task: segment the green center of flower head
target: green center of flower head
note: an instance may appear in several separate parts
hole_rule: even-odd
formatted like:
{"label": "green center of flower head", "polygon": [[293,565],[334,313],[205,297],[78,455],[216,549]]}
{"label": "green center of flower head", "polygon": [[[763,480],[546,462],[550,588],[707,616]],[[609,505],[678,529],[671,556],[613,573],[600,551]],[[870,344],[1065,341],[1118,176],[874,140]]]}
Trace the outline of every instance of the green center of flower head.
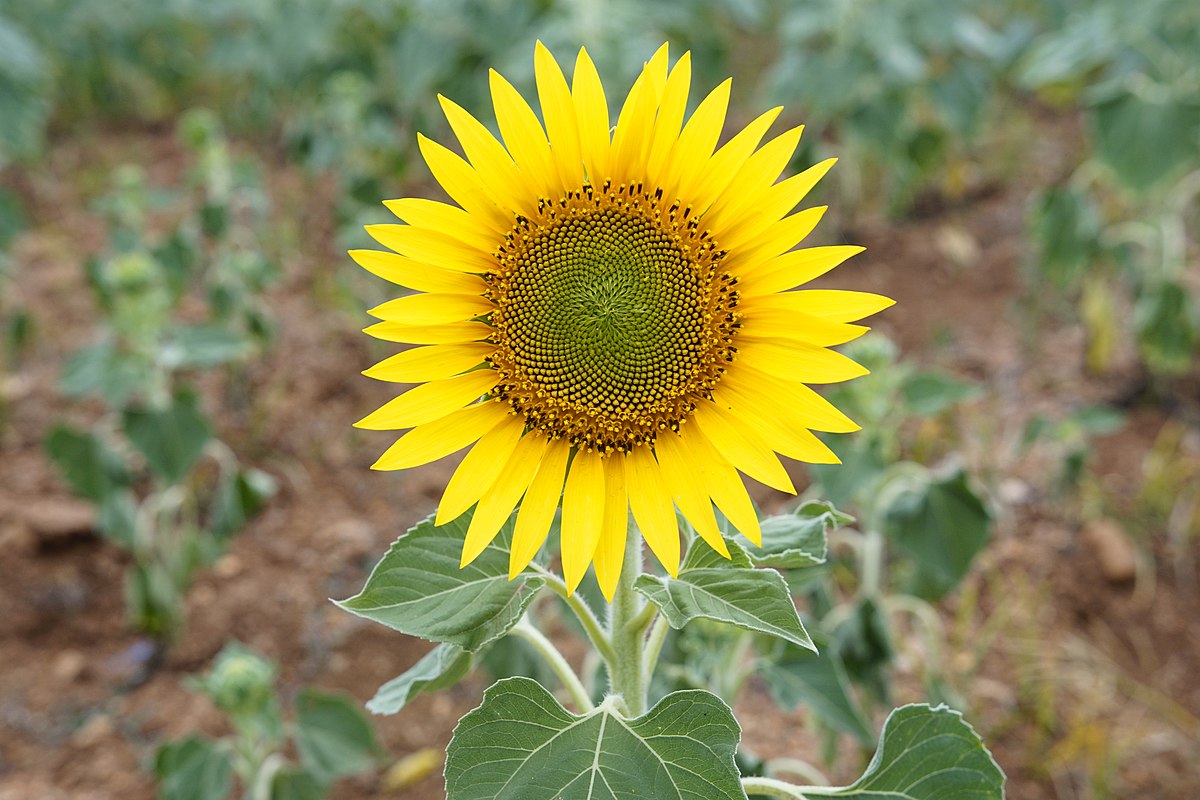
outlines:
{"label": "green center of flower head", "polygon": [[659,431],[677,427],[711,391],[736,352],[732,344],[736,329],[734,278],[718,270],[723,255],[692,214],[677,203],[668,205],[640,185],[613,187],[607,184],[597,189],[587,185],[556,202],[542,201],[534,217],[519,217],[496,254],[500,268],[489,277],[491,298],[497,306],[492,318],[498,348],[491,365],[502,375],[498,392],[535,429],[605,453],[651,443]]}

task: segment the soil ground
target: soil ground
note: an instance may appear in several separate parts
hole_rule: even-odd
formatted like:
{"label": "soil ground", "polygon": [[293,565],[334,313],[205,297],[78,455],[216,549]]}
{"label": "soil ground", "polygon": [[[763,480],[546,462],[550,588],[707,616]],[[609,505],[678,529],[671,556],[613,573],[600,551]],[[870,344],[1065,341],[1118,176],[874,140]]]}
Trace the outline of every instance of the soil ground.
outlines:
{"label": "soil ground", "polygon": [[[267,301],[279,328],[274,346],[247,374],[248,393],[236,405],[220,379],[203,384],[208,402],[221,406],[220,433],[243,460],[277,477],[281,491],[188,592],[186,633],[155,670],[140,676],[137,655],[144,641],[124,623],[122,588],[125,557],[81,524],[47,532],[45,518],[74,504],[40,446],[47,427],[64,418],[88,425],[102,410],[62,400],[55,385],[66,355],[94,338],[96,317],[81,261],[103,245],[103,223],[89,211],[84,179],[125,158],[151,164],[151,182],[174,182],[182,170],[181,156],[170,135],[138,133],[58,143],[45,171],[17,176],[33,225],[16,243],[17,299],[34,317],[33,344],[4,380],[0,470],[0,800],[141,800],[155,795],[147,765],[156,743],[194,730],[224,734],[222,715],[183,684],[185,675],[204,670],[226,641],[237,639],[279,661],[284,692],[309,684],[345,691],[361,701],[417,660],[430,646],[342,613],[328,601],[357,592],[371,565],[401,531],[433,510],[454,459],[397,475],[367,469],[390,439],[354,430],[349,424],[388,399],[388,387],[356,375],[387,352],[357,331],[367,320],[346,301],[342,278],[356,267],[324,245],[288,260]],[[1171,431],[1180,431],[1179,463],[1196,465],[1199,392],[1179,385],[1171,414],[1149,401],[1132,366],[1094,377],[1083,372],[1085,340],[1079,328],[1036,313],[1023,279],[1024,197],[996,190],[912,220],[872,224],[842,236],[869,249],[825,280],[825,285],[881,292],[899,301],[876,322],[912,361],[945,369],[982,386],[981,397],[921,433],[939,455],[949,454],[972,465],[999,513],[991,543],[966,582],[941,607],[949,647],[942,664],[968,715],[1009,776],[1008,797],[1024,800],[1120,797],[1189,800],[1200,796],[1200,624],[1196,548],[1174,546],[1167,524],[1139,507],[1147,455]],[[1130,418],[1122,432],[1095,442],[1083,499],[1051,488],[1060,455],[1052,444],[1024,451],[1017,444],[1031,416],[1097,402],[1124,403]],[[387,751],[396,759],[425,747],[444,748],[457,718],[477,704],[486,680],[477,674],[450,691],[419,699],[399,715],[374,720]],[[746,747],[763,756],[819,757],[802,713],[775,710],[763,686],[752,681],[738,706]],[[280,167],[271,177],[278,214],[308,241],[332,241],[331,191]],[[334,797],[428,800],[443,797],[439,769],[405,788],[386,787],[380,774],[339,783]],[[898,700],[920,702],[918,676],[928,655],[914,637],[900,641]],[[1116,545],[1080,522],[1097,516],[1117,520]],[[1125,581],[1103,559],[1133,554],[1137,576]],[[857,765],[838,763],[831,777],[850,780]],[[758,493],[766,507],[780,507],[786,498]]]}

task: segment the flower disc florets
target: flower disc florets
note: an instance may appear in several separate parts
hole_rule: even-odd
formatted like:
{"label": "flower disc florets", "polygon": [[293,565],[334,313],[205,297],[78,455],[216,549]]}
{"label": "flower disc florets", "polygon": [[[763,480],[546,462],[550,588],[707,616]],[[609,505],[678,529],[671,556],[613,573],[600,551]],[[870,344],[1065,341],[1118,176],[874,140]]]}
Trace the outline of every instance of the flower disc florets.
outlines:
{"label": "flower disc florets", "polygon": [[500,266],[489,278],[490,298],[497,306],[490,319],[498,348],[490,363],[501,376],[497,392],[532,427],[585,448],[607,453],[653,443],[659,431],[675,429],[711,392],[735,354],[734,340],[737,329],[735,278],[719,270],[723,254],[689,208],[663,201],[661,192],[648,193],[641,184],[613,186],[608,182],[599,187],[588,185],[555,201],[540,201],[536,216],[519,218],[496,253]]}

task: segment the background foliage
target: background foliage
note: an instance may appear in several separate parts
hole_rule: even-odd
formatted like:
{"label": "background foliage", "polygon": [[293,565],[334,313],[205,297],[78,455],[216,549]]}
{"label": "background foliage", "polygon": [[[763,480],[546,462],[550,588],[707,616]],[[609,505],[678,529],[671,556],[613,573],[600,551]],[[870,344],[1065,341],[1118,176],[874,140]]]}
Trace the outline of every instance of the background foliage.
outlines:
{"label": "background foliage", "polygon": [[[1135,402],[1172,411],[1187,403],[1200,374],[1200,6],[1190,0],[891,0],[794,0],[405,0],[11,0],[0,6],[0,360],[6,376],[21,371],[39,335],[25,306],[26,265],[11,250],[36,215],[29,189],[64,142],[165,130],[184,155],[183,177],[169,184],[148,158],[77,175],[104,233],[76,246],[100,323],[65,364],[57,390],[74,411],[43,438],[69,489],[96,507],[99,533],[127,555],[130,620],[164,643],[179,635],[179,607],[195,575],[213,564],[275,488],[247,444],[222,440],[218,411],[255,418],[248,373],[268,358],[277,322],[264,310],[287,263],[302,253],[338,265],[308,289],[357,310],[378,300],[376,283],[359,280],[340,252],[365,243],[361,223],[381,220],[380,198],[433,192],[416,150],[416,132],[450,140],[433,96],[440,92],[489,120],[486,70],[492,66],[532,96],[532,41],[540,38],[566,63],[579,43],[588,45],[609,87],[621,87],[661,41],[694,53],[696,93],[735,76],[733,124],[772,104],[807,127],[795,168],[835,154],[841,161],[821,190],[838,217],[824,234],[841,240],[866,227],[913,222],[1003,191],[1024,197],[1022,320],[1032,341],[1052,325],[1078,325],[1086,339],[1084,371],[1122,382],[1124,396],[1038,412],[1013,446],[1054,464],[1044,495],[1075,525],[1111,511],[1096,470],[1093,441],[1120,429]],[[965,620],[975,600],[962,582],[991,540],[1007,486],[987,459],[965,459],[955,415],[987,392],[963,379],[909,364],[892,342],[877,336],[856,345],[873,375],[834,392],[864,430],[834,443],[845,465],[811,470],[813,493],[840,508],[802,505],[795,514],[830,521],[828,553],[799,549],[777,564],[803,611],[803,628],[823,654],[815,659],[797,638],[770,643],[693,618],[664,636],[663,674],[654,692],[703,689],[733,699],[748,678],[730,660],[752,651],[769,692],[785,708],[808,706],[827,758],[876,746],[878,711],[891,707],[896,673],[917,674],[923,698],[957,704],[972,692],[943,654],[956,635],[946,602]],[[1183,461],[1191,428],[1182,423],[1163,428],[1137,499],[1138,513],[1169,534],[1178,565],[1200,535],[1195,463]],[[394,714],[417,695],[452,684],[480,665],[497,678],[530,673],[532,660],[517,640],[493,640],[494,620],[483,652],[469,653],[471,641],[447,641],[380,691],[370,710]],[[156,765],[165,777],[189,766],[233,778],[229,758],[204,739],[186,739],[163,748]],[[1088,730],[1074,727],[1055,753],[1084,753],[1090,796],[1112,796],[1111,757]],[[295,796],[315,796],[337,778],[297,739],[303,763],[272,778]],[[288,218],[298,196],[329,197],[334,235],[318,237]],[[1054,701],[1031,667],[1019,680],[1040,727]],[[238,773],[245,782],[286,739],[279,728],[258,760]],[[653,575],[644,589],[669,596],[666,579]],[[294,168],[300,182],[281,183],[278,174]]]}

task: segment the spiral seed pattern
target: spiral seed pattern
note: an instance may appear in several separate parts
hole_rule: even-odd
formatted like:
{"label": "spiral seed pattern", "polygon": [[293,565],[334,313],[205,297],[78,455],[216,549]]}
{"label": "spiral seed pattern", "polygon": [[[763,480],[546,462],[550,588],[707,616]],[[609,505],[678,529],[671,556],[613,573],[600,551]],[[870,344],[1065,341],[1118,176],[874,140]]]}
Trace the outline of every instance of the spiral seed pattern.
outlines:
{"label": "spiral seed pattern", "polygon": [[724,255],[688,208],[664,203],[660,192],[646,192],[641,184],[613,186],[609,181],[598,187],[586,185],[555,202],[541,200],[536,216],[519,218],[496,253],[498,268],[488,276],[488,297],[497,305],[491,319],[497,350],[490,362],[501,377],[496,391],[531,427],[605,454],[652,443],[660,430],[677,430],[701,400],[706,399],[737,352],[733,343],[738,328],[736,280],[718,269]]}

